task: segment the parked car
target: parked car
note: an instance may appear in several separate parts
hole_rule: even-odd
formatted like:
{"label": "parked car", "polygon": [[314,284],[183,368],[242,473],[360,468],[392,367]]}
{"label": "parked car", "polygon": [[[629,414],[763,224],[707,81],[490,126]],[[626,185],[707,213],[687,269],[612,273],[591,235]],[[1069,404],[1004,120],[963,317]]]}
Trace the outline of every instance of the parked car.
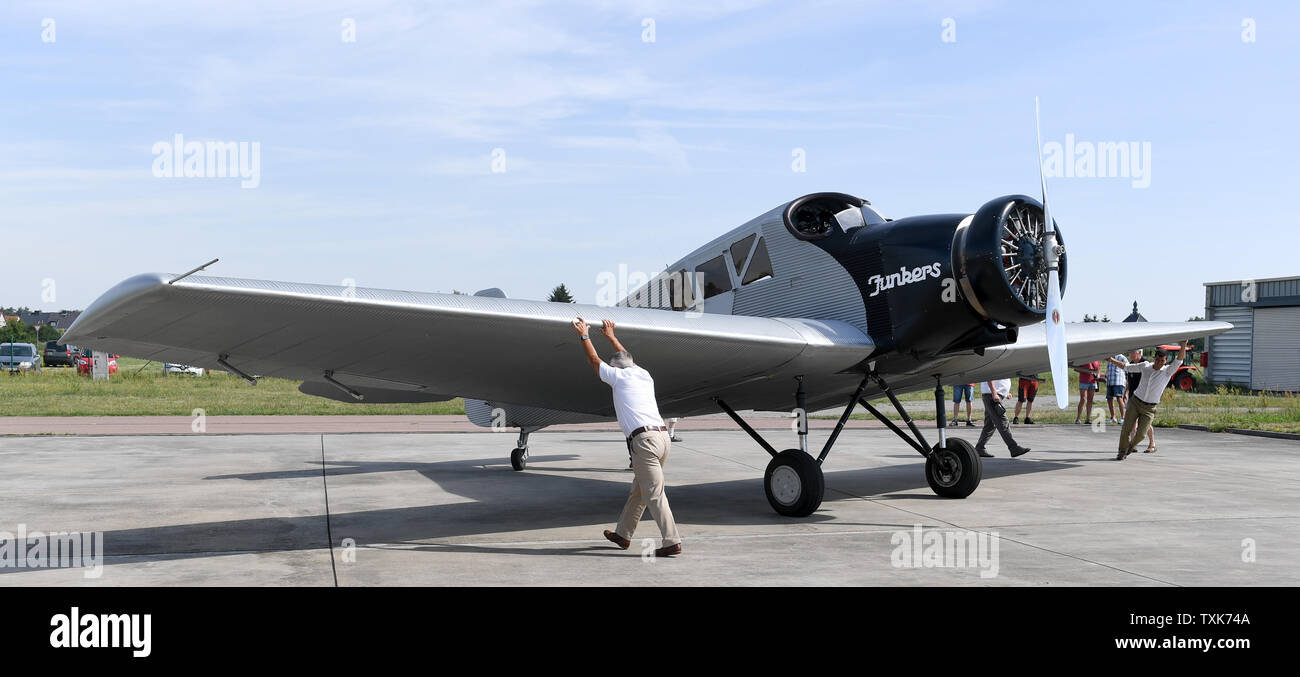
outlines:
{"label": "parked car", "polygon": [[203,376],[206,371],[202,368],[188,365],[173,363],[165,363],[163,369],[165,374],[187,374],[197,376]]}
{"label": "parked car", "polygon": [[41,366],[41,358],[34,344],[28,343],[0,343],[0,368],[7,370],[20,370],[25,371],[34,369],[39,370]]}
{"label": "parked car", "polygon": [[68,346],[60,345],[57,340],[46,342],[42,356],[44,366],[62,366],[75,367],[76,363],[76,351],[75,346]]}
{"label": "parked car", "polygon": [[[79,374],[90,374],[93,366],[94,355],[92,349],[82,349],[77,359],[77,369]],[[108,357],[108,371],[110,375],[118,372],[116,359],[119,355],[111,354]]]}

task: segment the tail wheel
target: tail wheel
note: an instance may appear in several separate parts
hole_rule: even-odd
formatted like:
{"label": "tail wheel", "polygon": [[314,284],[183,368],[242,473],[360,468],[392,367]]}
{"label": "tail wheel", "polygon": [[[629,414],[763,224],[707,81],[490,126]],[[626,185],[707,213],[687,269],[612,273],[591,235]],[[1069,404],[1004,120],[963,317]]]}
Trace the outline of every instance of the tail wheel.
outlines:
{"label": "tail wheel", "polygon": [[971,444],[964,439],[949,437],[944,448],[936,447],[927,458],[925,473],[930,487],[935,494],[947,498],[965,498],[975,491],[981,481],[982,471],[981,460]]}
{"label": "tail wheel", "polygon": [[781,515],[795,517],[805,517],[816,511],[822,501],[824,493],[824,476],[817,459],[798,449],[790,449],[781,452],[772,458],[765,471],[764,486],[768,500],[774,510]]}

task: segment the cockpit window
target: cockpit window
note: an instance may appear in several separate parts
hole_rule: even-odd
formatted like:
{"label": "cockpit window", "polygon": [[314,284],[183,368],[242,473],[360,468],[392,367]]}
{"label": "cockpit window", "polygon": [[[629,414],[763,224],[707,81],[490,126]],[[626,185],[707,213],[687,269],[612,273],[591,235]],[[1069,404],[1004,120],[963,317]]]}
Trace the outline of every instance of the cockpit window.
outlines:
{"label": "cockpit window", "polygon": [[[807,241],[815,241],[842,233],[846,228],[861,225],[862,219],[857,210],[863,203],[862,199],[840,193],[814,193],[794,200],[787,206],[783,216],[784,225],[796,238]],[[848,210],[853,210],[853,215],[844,214],[846,223],[842,222],[839,215]]]}
{"label": "cockpit window", "polygon": [[797,210],[793,216],[795,229],[801,234],[811,239],[821,239],[840,227],[836,216],[837,210],[832,206],[816,203],[810,203]]}
{"label": "cockpit window", "polygon": [[866,225],[875,225],[887,222],[886,218],[867,204],[863,204],[861,208],[861,212]]}

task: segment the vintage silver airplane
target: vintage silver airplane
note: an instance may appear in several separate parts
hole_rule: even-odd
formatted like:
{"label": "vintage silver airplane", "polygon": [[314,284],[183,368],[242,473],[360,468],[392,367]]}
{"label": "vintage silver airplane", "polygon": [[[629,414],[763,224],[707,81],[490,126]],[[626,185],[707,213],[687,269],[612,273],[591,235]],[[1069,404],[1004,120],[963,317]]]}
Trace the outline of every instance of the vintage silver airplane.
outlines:
{"label": "vintage silver airplane", "polygon": [[[763,478],[768,501],[782,515],[806,516],[818,508],[824,493],[822,463],[859,402],[924,457],[927,483],[940,496],[961,498],[973,493],[981,479],[981,462],[970,443],[946,434],[942,386],[1053,370],[1060,407],[1065,407],[1067,359],[1086,364],[1133,348],[1222,333],[1232,327],[1224,322],[1071,324],[1067,346],[1060,307],[1066,264],[1063,242],[1040,201],[1022,194],[995,198],[972,213],[886,219],[864,199],[841,193],[815,193],[786,202],[692,251],[613,307],[509,299],[495,289],[468,296],[229,278],[151,273],[128,278],[100,296],[68,330],[62,341],[113,353],[229,371],[255,383],[256,375],[300,380],[303,393],[345,401],[430,402],[465,396],[467,415],[475,424],[517,427],[521,433],[510,460],[517,471],[526,467],[529,433],[552,424],[613,420],[610,392],[584,366],[569,323],[577,316],[612,319],[637,362],[653,374],[662,415],[676,418],[723,410],[773,457]],[[736,410],[792,410],[798,414],[799,448],[778,451],[742,420]],[[938,443],[930,445],[895,397],[901,393],[934,388]],[[843,415],[817,456],[808,454],[806,412],[844,405]],[[883,393],[909,430],[904,431],[868,402]]]}
{"label": "vintage silver airplane", "polygon": [[[68,330],[62,341],[141,358],[226,370],[255,382],[251,374],[302,380],[301,392],[345,401],[430,402],[464,396],[469,419],[480,425],[504,424],[521,430],[511,461],[518,470],[526,464],[529,432],[560,423],[612,420],[608,387],[591,377],[575,347],[570,322],[577,316],[613,319],[634,358],[654,375],[662,414],[669,417],[726,411],[773,457],[764,476],[769,502],[782,515],[810,515],[824,494],[821,466],[855,405],[859,402],[926,458],[926,479],[939,496],[966,497],[980,484],[981,462],[968,442],[945,434],[942,385],[1037,373],[1049,367],[1045,325],[1049,268],[1042,203],[1023,194],[995,198],[973,213],[886,219],[865,200],[839,193],[816,193],[789,201],[696,249],[615,307],[507,299],[495,291],[469,296],[157,273],[132,276],[97,298]],[[1221,333],[1232,326],[1223,322],[1070,324],[1068,351],[1073,363],[1085,363],[1138,347]],[[800,420],[800,449],[777,451],[735,414],[736,409],[810,411],[844,405],[844,414],[817,457],[807,453],[806,413]],[[939,442],[931,446],[894,397],[899,393],[935,388]],[[866,400],[887,395],[911,432],[900,430]]]}

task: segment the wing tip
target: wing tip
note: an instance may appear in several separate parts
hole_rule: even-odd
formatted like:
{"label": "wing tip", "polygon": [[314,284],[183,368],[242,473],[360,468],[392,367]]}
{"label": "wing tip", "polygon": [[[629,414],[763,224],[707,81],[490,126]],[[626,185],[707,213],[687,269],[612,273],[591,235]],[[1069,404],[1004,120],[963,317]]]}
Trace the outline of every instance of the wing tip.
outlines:
{"label": "wing tip", "polygon": [[95,339],[94,333],[106,320],[111,319],[113,311],[142,296],[167,286],[167,282],[173,275],[164,273],[144,273],[127,278],[103,293],[85,309],[59,339],[60,343],[72,343],[78,345],[90,345]]}

